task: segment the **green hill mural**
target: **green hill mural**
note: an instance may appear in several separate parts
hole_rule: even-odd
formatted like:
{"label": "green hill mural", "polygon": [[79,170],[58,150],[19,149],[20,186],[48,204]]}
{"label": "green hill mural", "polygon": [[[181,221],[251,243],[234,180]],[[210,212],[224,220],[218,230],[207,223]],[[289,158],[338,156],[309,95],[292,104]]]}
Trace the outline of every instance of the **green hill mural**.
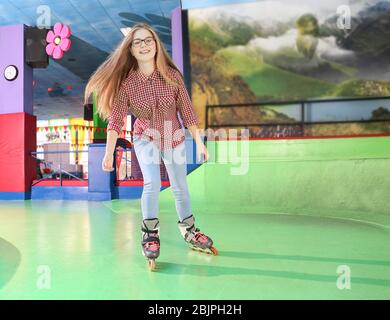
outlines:
{"label": "green hill mural", "polygon": [[[260,107],[213,108],[207,118],[208,125],[247,125],[258,123],[284,122],[295,124],[300,120],[284,112],[282,108],[268,108],[267,103],[278,101],[302,101],[314,99],[326,100],[337,98],[364,97],[390,97],[390,73],[383,70],[390,70],[388,38],[388,29],[385,27],[390,25],[390,7],[380,0],[373,4],[361,6],[353,18],[353,28],[348,35],[337,27],[337,16],[329,17],[329,13],[323,5],[317,7],[314,2],[306,1],[303,7],[287,1],[279,1],[270,6],[260,2],[230,5],[189,10],[190,55],[193,89],[193,102],[204,126],[206,121],[205,105],[212,105],[258,103]],[[349,131],[358,134],[389,130],[388,123],[312,125],[307,133],[320,135],[338,133],[348,134]],[[383,106],[383,100],[378,100],[378,105],[369,106],[373,110],[381,107],[387,111],[390,111],[390,102]],[[293,126],[289,133],[293,135],[300,133],[300,127]],[[310,8],[312,12],[302,11],[302,7]],[[365,118],[355,114],[358,119]],[[262,130],[255,130],[261,135]],[[379,19],[382,24],[375,23]]]}

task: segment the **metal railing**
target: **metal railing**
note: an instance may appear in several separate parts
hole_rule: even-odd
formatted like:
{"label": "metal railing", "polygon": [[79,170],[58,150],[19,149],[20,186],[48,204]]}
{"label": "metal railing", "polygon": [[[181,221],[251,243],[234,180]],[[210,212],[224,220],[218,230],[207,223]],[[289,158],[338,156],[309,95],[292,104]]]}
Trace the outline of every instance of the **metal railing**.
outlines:
{"label": "metal railing", "polygon": [[[43,162],[47,167],[52,168],[50,167],[55,167],[56,171],[54,171],[54,174],[58,174],[59,172],[59,176],[60,186],[62,186],[63,177],[63,174],[65,174],[80,181],[84,181],[84,179],[78,177],[67,171],[62,168],[62,161],[59,162],[59,165],[55,165],[50,161],[46,161],[37,157],[37,155],[42,154],[65,154],[72,153],[89,152],[86,150],[79,150],[75,151],[55,151],[31,152],[31,156],[36,159]],[[45,177],[43,178],[38,180],[34,183],[31,185],[33,186],[44,180],[50,179],[49,177]]]}
{"label": "metal railing", "polygon": [[[305,134],[305,125],[327,124],[350,123],[360,123],[383,122],[389,122],[390,119],[379,119],[357,120],[346,120],[324,121],[305,121],[305,106],[314,103],[344,102],[353,101],[378,100],[386,100],[390,99],[389,95],[382,97],[349,98],[329,99],[296,100],[284,101],[276,101],[262,102],[246,103],[232,104],[210,105],[206,105],[205,120],[205,129],[212,128],[235,127],[243,127],[276,126],[295,126],[299,125],[301,129],[300,132],[303,137]],[[209,119],[210,117],[210,111],[217,108],[231,108],[250,107],[273,106],[290,106],[292,105],[300,105],[301,111],[301,115],[300,120],[293,122],[261,122],[240,124],[236,123],[226,123],[220,124],[210,123]]]}
{"label": "metal railing", "polygon": [[[128,163],[132,164],[132,160],[131,159],[129,160],[127,156],[127,152],[130,151],[130,152],[134,152],[134,149],[132,148],[125,148],[121,147],[120,151],[121,151],[125,153],[125,156],[122,155],[121,157],[117,155],[118,149],[115,150],[115,165],[117,159],[121,158],[121,163],[124,159],[126,164],[125,166],[126,174],[123,180],[121,180],[118,178],[115,180],[118,181],[123,181],[132,180],[133,178],[131,175],[129,178],[128,173]],[[120,169],[120,164],[119,167],[118,169]],[[119,176],[119,174],[118,173],[117,177]]]}

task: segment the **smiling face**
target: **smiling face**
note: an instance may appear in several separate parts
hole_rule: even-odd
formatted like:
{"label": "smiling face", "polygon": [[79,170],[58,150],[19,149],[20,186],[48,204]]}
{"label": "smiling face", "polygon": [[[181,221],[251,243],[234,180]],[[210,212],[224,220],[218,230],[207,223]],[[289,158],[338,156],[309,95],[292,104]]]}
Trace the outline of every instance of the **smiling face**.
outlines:
{"label": "smiling face", "polygon": [[156,42],[154,39],[153,35],[149,30],[145,29],[140,29],[135,31],[130,49],[133,56],[139,61],[143,62],[147,62],[154,59],[156,52]]}

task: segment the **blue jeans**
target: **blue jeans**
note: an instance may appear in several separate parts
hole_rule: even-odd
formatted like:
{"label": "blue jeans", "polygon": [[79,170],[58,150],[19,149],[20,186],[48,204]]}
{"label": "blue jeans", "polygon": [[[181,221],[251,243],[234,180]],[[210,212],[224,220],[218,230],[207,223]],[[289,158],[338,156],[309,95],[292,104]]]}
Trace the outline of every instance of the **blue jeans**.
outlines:
{"label": "blue jeans", "polygon": [[144,185],[141,200],[141,207],[143,219],[152,219],[158,217],[159,205],[159,194],[161,187],[160,162],[162,157],[169,177],[170,184],[175,200],[176,210],[181,222],[192,214],[190,203],[190,199],[187,181],[187,168],[186,157],[185,140],[173,149],[161,151],[154,143],[139,135],[135,135],[133,139],[135,152],[143,175]]}

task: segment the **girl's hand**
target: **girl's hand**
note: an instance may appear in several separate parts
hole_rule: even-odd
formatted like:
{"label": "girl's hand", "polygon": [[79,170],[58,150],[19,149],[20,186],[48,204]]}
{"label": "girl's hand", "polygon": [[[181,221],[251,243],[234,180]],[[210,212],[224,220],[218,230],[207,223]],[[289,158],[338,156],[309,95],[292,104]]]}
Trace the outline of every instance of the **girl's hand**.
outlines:
{"label": "girl's hand", "polygon": [[105,154],[105,155],[102,162],[102,167],[103,171],[110,172],[112,172],[114,170],[113,165],[113,155]]}
{"label": "girl's hand", "polygon": [[201,156],[204,155],[204,160],[205,162],[208,161],[209,157],[208,151],[206,147],[203,142],[200,142],[196,144],[197,150],[197,162],[200,162],[201,160]]}

